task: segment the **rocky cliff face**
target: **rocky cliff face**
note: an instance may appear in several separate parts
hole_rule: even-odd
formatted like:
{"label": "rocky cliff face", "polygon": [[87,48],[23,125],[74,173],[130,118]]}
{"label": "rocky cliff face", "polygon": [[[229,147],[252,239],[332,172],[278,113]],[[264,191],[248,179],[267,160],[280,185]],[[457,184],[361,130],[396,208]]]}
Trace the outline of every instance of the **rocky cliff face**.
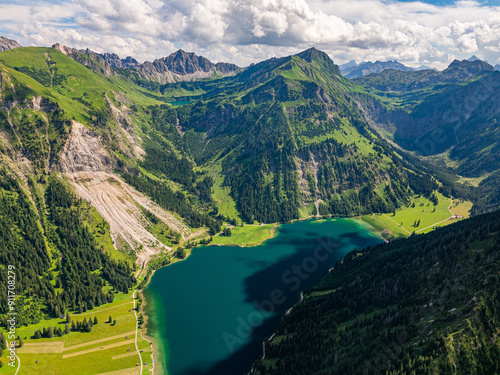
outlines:
{"label": "rocky cliff face", "polygon": [[21,47],[21,46],[17,41],[0,36],[0,52],[2,52],[11,49]]}
{"label": "rocky cliff face", "polygon": [[132,69],[132,71],[142,78],[147,80],[154,81],[164,84],[170,82],[193,80],[210,77],[214,75],[231,75],[241,71],[239,67],[233,64],[225,63],[219,63],[215,64],[203,57],[192,53],[188,53],[182,50],[178,51],[164,58],[158,59],[153,62],[146,62]]}
{"label": "rocky cliff face", "polygon": [[88,49],[84,50],[79,50],[56,43],[51,47],[57,50],[81,64],[87,67],[93,71],[99,73],[103,74],[108,77],[116,75],[116,74],[111,65],[100,55]]}
{"label": "rocky cliff face", "polygon": [[95,72],[110,76],[117,75],[116,68],[121,69],[125,69],[132,76],[144,80],[157,82],[162,84],[180,81],[188,81],[210,77],[216,75],[234,75],[242,69],[237,66],[229,63],[214,63],[202,56],[198,56],[194,53],[190,53],[180,50],[166,57],[158,59],[153,62],[146,62],[139,64],[137,60],[129,56],[124,59],[120,59],[119,55],[112,53],[107,53],[99,54],[88,49],[84,50],[79,50],[58,44],[56,44],[51,47],[60,51]]}
{"label": "rocky cliff face", "polygon": [[137,60],[136,60],[130,56],[129,56],[124,59],[120,59],[120,58],[117,54],[113,53],[104,53],[99,55],[114,68],[131,68],[136,67],[140,65]]}

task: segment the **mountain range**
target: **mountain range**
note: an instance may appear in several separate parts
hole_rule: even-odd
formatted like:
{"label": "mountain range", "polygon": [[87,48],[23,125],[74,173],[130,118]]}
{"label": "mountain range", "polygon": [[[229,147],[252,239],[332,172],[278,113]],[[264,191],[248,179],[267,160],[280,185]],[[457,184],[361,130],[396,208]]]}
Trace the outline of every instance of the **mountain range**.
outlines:
{"label": "mountain range", "polygon": [[427,70],[434,69],[423,65],[418,68],[414,68],[408,67],[402,64],[395,60],[393,61],[379,61],[373,62],[369,61],[358,64],[353,60],[345,64],[339,66],[342,73],[345,77],[350,79],[359,77],[371,74],[377,74],[382,72],[387,69],[390,69],[402,71],[408,71]]}
{"label": "mountain range", "polygon": [[162,84],[186,80],[193,80],[235,74],[241,69],[234,64],[222,63],[213,63],[201,56],[180,50],[164,58],[158,59],[151,63],[147,61],[141,64],[130,56],[124,59],[120,59],[118,55],[108,53],[98,54],[88,49],[84,50],[78,50],[60,45],[55,43],[52,47],[96,72],[102,73],[107,76],[125,75],[136,82],[143,80]]}
{"label": "mountain range", "polygon": [[[152,271],[199,243],[207,243],[227,225],[282,223],[308,218],[390,214],[410,206],[415,197],[423,197],[436,206],[438,198],[472,201],[474,215],[494,210],[500,207],[499,127],[500,73],[481,59],[454,60],[445,71],[403,69],[399,62],[370,63],[374,72],[349,80],[325,52],[312,48],[294,55],[270,59],[242,68],[226,63],[213,63],[203,57],[180,50],[153,63],[54,44],[50,47],[23,47],[3,38],[0,62],[0,218],[2,264],[33,265],[20,282],[23,291],[22,325],[39,324],[38,316],[57,319],[65,311],[77,312],[112,302],[117,292],[129,292],[141,274],[145,284]],[[454,365],[460,353],[452,343],[455,333],[471,369],[482,354],[487,374],[500,356],[493,340],[499,329],[490,326],[498,314],[498,299],[492,288],[497,281],[498,213],[467,220],[425,236],[415,235],[379,248],[353,252],[315,290],[306,293],[306,302],[283,321],[266,360],[257,364],[258,373],[324,373],[332,369],[352,370],[362,353],[376,353],[375,337],[382,337],[385,346],[394,342],[404,332],[409,341],[382,369],[394,372]],[[0,272],[0,314],[7,313],[6,272]],[[441,311],[430,309],[446,285],[451,296]],[[437,275],[450,275],[443,287]],[[475,275],[473,258],[481,268]],[[479,355],[474,348],[486,348]],[[473,323],[463,326],[464,318]]]}
{"label": "mountain range", "polygon": [[[78,186],[79,173],[117,173],[125,187],[133,186],[168,211],[174,211],[181,218],[170,223],[182,238],[190,227],[210,226],[213,233],[220,223],[219,214],[246,222],[284,222],[314,215],[350,216],[374,212],[390,212],[407,204],[414,193],[429,196],[438,189],[447,194],[461,195],[475,201],[475,213],[497,207],[499,199],[497,153],[498,74],[491,65],[481,61],[453,61],[446,70],[401,71],[389,69],[352,80],[346,79],[327,54],[313,48],[296,55],[266,60],[243,69],[231,64],[214,64],[202,57],[181,50],[156,62],[140,64],[131,57],[121,60],[118,56],[74,49],[57,44],[50,48],[15,48],[2,53],[2,79],[3,157],[14,172],[22,159],[28,164],[15,174],[20,178],[62,172]],[[147,246],[147,230],[127,238],[128,247],[140,243],[149,255],[158,251]],[[98,207],[105,219],[113,222],[113,236],[122,236],[119,222],[102,207]],[[488,91],[473,107],[460,104],[483,87]],[[161,183],[168,197],[157,197],[153,185]],[[464,182],[477,181],[477,189]],[[96,184],[102,177],[89,176]],[[457,105],[460,112],[450,115]],[[98,191],[83,194],[88,198]]]}

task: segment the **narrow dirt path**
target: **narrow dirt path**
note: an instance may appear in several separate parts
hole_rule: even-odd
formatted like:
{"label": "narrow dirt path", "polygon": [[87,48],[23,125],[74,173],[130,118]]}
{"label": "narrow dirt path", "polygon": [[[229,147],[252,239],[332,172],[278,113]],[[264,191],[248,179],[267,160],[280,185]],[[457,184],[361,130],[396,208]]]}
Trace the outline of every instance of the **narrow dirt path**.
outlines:
{"label": "narrow dirt path", "polygon": [[385,214],[382,215],[384,216],[394,223],[399,227],[405,231],[409,234],[410,234],[412,233],[408,231],[408,230],[398,223]]}

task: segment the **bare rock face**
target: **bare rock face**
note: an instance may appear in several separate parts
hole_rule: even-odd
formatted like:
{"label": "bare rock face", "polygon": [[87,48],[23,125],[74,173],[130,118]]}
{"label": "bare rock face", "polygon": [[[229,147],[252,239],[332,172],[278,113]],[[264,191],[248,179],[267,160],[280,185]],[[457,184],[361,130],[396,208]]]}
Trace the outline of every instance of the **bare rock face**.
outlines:
{"label": "bare rock face", "polygon": [[134,77],[163,84],[180,81],[189,81],[206,78],[216,75],[226,76],[235,74],[242,70],[238,66],[228,63],[218,63],[214,64],[203,56],[198,56],[194,53],[188,53],[180,49],[176,52],[166,57],[158,59],[153,62],[146,62],[139,64],[137,60],[129,56],[124,59],[120,59],[118,55],[114,53],[105,53],[99,54],[88,49],[84,50],[79,50],[56,43],[52,47],[95,72],[104,74],[106,76],[116,76],[118,72],[114,69],[127,69]]}
{"label": "bare rock face", "polygon": [[144,79],[158,82],[163,84],[171,82],[193,80],[210,77],[214,75],[231,75],[235,74],[241,70],[237,65],[226,63],[220,63],[214,64],[203,56],[199,56],[194,53],[189,53],[180,49],[176,52],[164,58],[158,59],[153,62],[146,62],[132,69],[138,76]]}
{"label": "bare rock face", "polygon": [[51,47],[57,50],[81,64],[87,67],[93,71],[97,73],[101,73],[108,77],[116,75],[116,74],[112,67],[103,57],[96,53],[88,49],[84,50],[79,50],[72,48],[64,46],[58,43],[56,43]]}
{"label": "bare rock face", "polygon": [[140,65],[135,59],[130,56],[129,56],[124,59],[120,59],[120,58],[117,54],[113,53],[104,53],[99,55],[114,68],[131,68],[136,67]]}
{"label": "bare rock face", "polygon": [[60,171],[64,173],[105,171],[110,172],[114,169],[113,161],[105,150],[100,144],[96,135],[82,124],[73,120],[71,132],[64,148],[61,154],[59,166]]}
{"label": "bare rock face", "polygon": [[15,48],[21,47],[21,46],[17,41],[0,36],[0,52],[1,52]]}

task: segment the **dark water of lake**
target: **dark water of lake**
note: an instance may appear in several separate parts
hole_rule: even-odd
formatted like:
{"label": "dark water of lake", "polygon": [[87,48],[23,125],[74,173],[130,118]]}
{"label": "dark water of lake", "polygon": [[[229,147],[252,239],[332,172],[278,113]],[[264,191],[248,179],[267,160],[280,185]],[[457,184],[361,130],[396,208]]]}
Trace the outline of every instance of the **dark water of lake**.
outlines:
{"label": "dark water of lake", "polygon": [[145,290],[146,312],[148,319],[148,334],[154,338],[158,348],[155,358],[157,366],[170,375],[239,375],[250,371],[253,362],[262,355],[262,341],[273,333],[284,313],[298,301],[301,291],[318,283],[335,263],[343,258],[349,251],[378,243],[381,239],[368,224],[356,219],[332,219],[304,221],[281,226],[277,236],[258,246],[248,247],[203,246],[195,248],[187,259],[158,270]]}

